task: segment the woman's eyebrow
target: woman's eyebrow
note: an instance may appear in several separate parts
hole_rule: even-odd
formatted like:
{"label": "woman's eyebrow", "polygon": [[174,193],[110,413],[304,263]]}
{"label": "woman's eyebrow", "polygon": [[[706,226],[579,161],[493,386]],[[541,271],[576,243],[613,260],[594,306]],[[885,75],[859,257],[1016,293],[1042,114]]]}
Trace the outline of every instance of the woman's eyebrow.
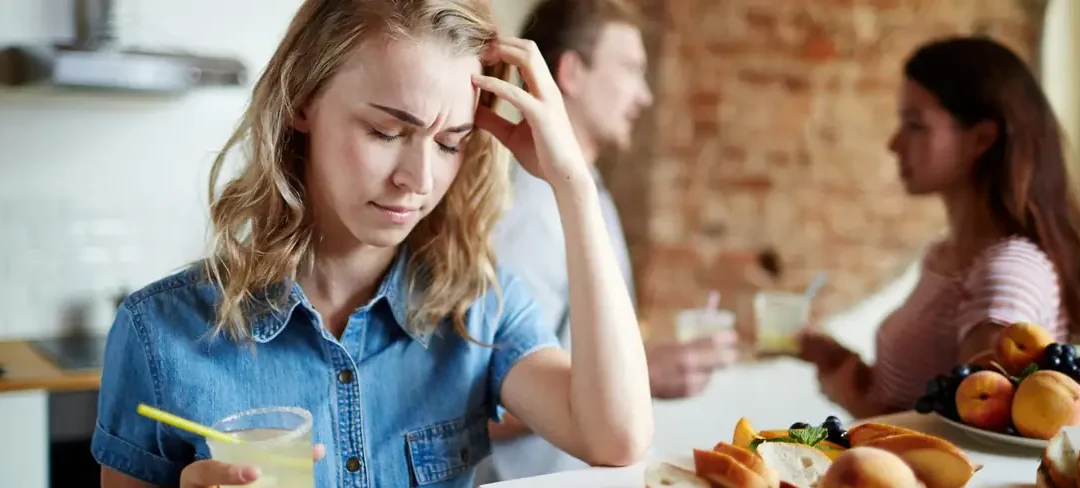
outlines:
{"label": "woman's eyebrow", "polygon": [[[369,103],[369,105],[386,113],[410,125],[423,128],[428,126],[417,116],[404,110],[373,103]],[[447,128],[443,132],[460,133],[470,132],[473,128],[473,123],[466,123],[456,126]]]}

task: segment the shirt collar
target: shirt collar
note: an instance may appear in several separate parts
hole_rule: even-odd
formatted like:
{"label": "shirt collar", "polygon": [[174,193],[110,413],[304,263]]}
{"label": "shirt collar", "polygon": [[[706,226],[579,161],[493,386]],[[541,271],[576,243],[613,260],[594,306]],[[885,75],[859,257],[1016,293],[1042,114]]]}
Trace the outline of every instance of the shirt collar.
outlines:
{"label": "shirt collar", "polygon": [[[396,255],[390,271],[382,281],[376,293],[370,302],[373,307],[384,299],[388,303],[394,320],[403,331],[422,346],[427,348],[435,329],[429,327],[422,330],[410,326],[408,322],[409,288],[408,260],[409,254],[403,248]],[[302,307],[315,316],[315,311],[298,284],[293,283],[284,306],[260,314],[254,321],[252,327],[252,339],[260,343],[266,343],[278,336],[285,328],[298,306]],[[269,299],[280,296],[282,290],[285,285],[273,285],[256,298],[265,303],[269,303]],[[418,295],[423,290],[413,290],[413,295]]]}

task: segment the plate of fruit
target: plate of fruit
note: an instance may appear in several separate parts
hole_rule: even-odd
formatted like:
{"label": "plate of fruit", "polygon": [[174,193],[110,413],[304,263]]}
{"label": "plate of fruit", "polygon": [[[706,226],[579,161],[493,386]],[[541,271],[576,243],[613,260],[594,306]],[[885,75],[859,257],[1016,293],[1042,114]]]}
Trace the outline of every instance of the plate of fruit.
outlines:
{"label": "plate of fruit", "polygon": [[655,462],[645,468],[645,488],[840,488],[848,486],[954,488],[964,487],[981,467],[971,461],[963,451],[946,440],[893,425],[869,422],[845,429],[836,417],[830,417],[816,427],[800,421],[787,429],[756,431],[745,417],[737,421],[731,442],[720,441],[711,449],[694,449],[692,461]]}
{"label": "plate of fruit", "polygon": [[1045,449],[1048,441],[1065,426],[1080,425],[1080,359],[1074,346],[1070,344],[1056,343],[1045,329],[1030,323],[1016,323],[1002,329],[997,338],[995,349],[975,358],[968,364],[956,365],[949,374],[939,376],[928,382],[924,395],[915,403],[918,413],[936,415],[977,441],[992,444],[1004,443],[1018,446]]}

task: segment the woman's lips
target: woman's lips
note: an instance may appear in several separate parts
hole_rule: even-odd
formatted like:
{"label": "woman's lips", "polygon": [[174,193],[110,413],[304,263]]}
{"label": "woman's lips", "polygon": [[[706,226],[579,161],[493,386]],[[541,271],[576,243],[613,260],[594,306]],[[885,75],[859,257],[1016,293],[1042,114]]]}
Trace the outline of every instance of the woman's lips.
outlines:
{"label": "woman's lips", "polygon": [[371,205],[390,220],[393,224],[402,224],[407,223],[412,216],[418,212],[418,208],[401,206],[382,205],[372,202]]}

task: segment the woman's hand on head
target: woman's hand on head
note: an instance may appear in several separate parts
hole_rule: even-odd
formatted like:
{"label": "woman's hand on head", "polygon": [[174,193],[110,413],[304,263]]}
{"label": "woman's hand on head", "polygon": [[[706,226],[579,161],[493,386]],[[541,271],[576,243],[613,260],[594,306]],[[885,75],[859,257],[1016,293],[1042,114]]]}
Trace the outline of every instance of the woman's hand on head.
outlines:
{"label": "woman's hand on head", "polygon": [[[261,475],[259,469],[253,466],[244,466],[229,464],[215,460],[200,460],[189,465],[181,472],[180,488],[215,488],[221,486],[245,486],[257,481]],[[326,451],[324,445],[314,445],[313,450],[313,458],[316,462],[325,456]]]}
{"label": "woman's hand on head", "polygon": [[526,90],[501,79],[489,76],[477,75],[473,78],[474,85],[508,102],[522,113],[523,119],[520,123],[510,122],[486,107],[479,107],[475,119],[476,126],[487,131],[507,147],[522,166],[532,174],[555,186],[582,178],[591,178],[565,108],[561,93],[537,47],[533,42],[521,39],[502,37],[488,45],[482,59],[485,63],[504,62],[516,67],[525,83]]}

